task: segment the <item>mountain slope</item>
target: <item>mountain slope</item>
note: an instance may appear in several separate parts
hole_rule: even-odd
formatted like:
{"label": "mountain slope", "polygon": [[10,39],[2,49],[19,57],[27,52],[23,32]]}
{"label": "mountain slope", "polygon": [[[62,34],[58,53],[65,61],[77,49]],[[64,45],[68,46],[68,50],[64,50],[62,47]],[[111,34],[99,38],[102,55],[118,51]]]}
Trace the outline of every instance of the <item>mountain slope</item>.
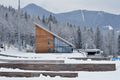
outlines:
{"label": "mountain slope", "polygon": [[65,13],[55,14],[44,9],[39,6],[38,6],[34,4],[30,4],[24,8],[23,7],[23,11],[25,11],[29,14],[30,14],[34,16],[40,16],[42,19],[43,15],[45,16],[49,16],[51,14],[55,16],[56,16],[57,20],[61,23],[65,23],[69,22],[69,23],[77,25],[83,27],[81,26],[85,26],[94,27],[99,26],[103,28],[106,26],[110,25],[111,26],[116,29],[119,29],[120,25],[120,15],[117,15],[104,12],[100,11],[94,11],[82,10],[78,10]]}
{"label": "mountain slope", "polygon": [[108,13],[107,13],[100,11],[94,11],[80,10],[76,10],[78,11],[74,11],[66,13],[61,13],[56,15],[57,19],[63,22],[69,22],[73,24],[76,24],[81,26],[85,26],[94,27],[98,26],[102,27],[110,25],[111,26],[116,29],[119,29],[120,27],[120,15],[116,15]]}
{"label": "mountain slope", "polygon": [[24,11],[30,14],[31,15],[43,17],[41,16],[49,16],[47,15],[53,14],[53,13],[46,10],[41,7],[34,4],[30,4],[28,5],[22,9]]}

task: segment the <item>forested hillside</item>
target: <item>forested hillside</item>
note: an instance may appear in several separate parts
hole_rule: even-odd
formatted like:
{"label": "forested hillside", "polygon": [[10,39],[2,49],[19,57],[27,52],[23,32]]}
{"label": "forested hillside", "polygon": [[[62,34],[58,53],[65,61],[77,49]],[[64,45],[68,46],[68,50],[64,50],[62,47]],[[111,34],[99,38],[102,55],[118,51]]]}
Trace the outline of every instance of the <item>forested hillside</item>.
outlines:
{"label": "forested hillside", "polygon": [[[104,51],[104,55],[113,54],[117,54],[120,50],[120,37],[117,36],[120,36],[120,32],[115,29],[112,26],[108,25],[107,24],[105,28],[101,28],[100,26],[96,24],[96,26],[85,26],[79,25],[75,23],[68,21],[69,22],[65,21],[61,22],[61,20],[57,18],[60,18],[50,13],[47,14],[47,16],[43,16],[35,15],[34,16],[30,14],[26,11],[26,12],[21,10],[20,15],[19,15],[18,11],[11,7],[5,7],[1,5],[0,8],[0,42],[1,46],[5,46],[10,47],[10,45],[19,46],[18,43],[18,31],[20,34],[20,45],[22,49],[26,49],[27,45],[31,46],[34,49],[35,42],[34,44],[35,36],[34,23],[37,23],[42,25],[51,31],[55,33],[65,39],[74,44],[78,49],[80,48],[84,49],[86,48],[93,49],[97,48],[102,50]],[[90,19],[92,22],[91,16]],[[85,14],[88,15],[90,14]],[[64,16],[63,19],[64,21]],[[82,24],[84,23],[79,23]],[[75,20],[74,22],[76,22]],[[42,15],[42,12],[41,13]]]}

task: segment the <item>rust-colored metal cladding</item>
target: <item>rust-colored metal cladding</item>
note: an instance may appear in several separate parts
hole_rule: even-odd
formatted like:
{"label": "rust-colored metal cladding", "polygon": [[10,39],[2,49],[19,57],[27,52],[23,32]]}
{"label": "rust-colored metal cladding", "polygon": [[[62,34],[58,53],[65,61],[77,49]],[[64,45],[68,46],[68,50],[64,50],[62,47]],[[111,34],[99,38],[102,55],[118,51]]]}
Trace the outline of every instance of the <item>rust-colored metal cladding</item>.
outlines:
{"label": "rust-colored metal cladding", "polygon": [[51,51],[54,47],[54,36],[50,33],[43,29],[37,25],[35,25],[35,29],[36,27],[35,31],[36,35],[36,40],[35,38],[36,42],[35,40],[36,48],[35,52],[38,53],[46,53],[50,52],[50,49]]}

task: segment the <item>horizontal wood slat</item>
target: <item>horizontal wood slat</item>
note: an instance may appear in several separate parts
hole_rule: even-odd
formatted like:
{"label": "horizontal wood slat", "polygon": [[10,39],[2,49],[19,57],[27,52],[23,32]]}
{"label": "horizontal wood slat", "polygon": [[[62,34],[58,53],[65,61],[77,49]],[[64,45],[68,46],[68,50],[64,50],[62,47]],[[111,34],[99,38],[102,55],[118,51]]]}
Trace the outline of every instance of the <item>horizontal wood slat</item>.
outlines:
{"label": "horizontal wood slat", "polygon": [[0,67],[11,68],[17,68],[27,70],[33,70],[48,71],[115,71],[116,69],[116,65],[114,64],[32,64],[18,63],[0,63]]}
{"label": "horizontal wood slat", "polygon": [[13,77],[39,77],[41,73],[43,76],[48,76],[53,77],[57,76],[64,77],[70,77],[70,78],[74,77],[78,77],[78,73],[64,73],[58,72],[60,73],[54,72],[0,72],[0,76]]}

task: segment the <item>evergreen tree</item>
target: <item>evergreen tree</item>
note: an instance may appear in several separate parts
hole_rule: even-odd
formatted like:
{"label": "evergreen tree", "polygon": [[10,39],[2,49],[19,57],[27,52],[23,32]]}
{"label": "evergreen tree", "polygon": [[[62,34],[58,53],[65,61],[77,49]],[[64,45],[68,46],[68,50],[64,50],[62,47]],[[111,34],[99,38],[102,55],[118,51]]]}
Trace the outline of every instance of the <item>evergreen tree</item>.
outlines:
{"label": "evergreen tree", "polygon": [[53,24],[57,24],[57,19],[55,18],[56,17],[50,14],[48,18],[48,25],[51,21]]}
{"label": "evergreen tree", "polygon": [[118,54],[120,54],[120,34],[118,37]]}
{"label": "evergreen tree", "polygon": [[109,37],[107,39],[107,47],[105,48],[108,48],[108,54],[113,55],[115,51],[114,50],[115,42],[114,44],[115,40],[114,38],[115,38],[114,34],[115,36],[114,30],[109,30],[108,33],[109,34],[105,37]]}
{"label": "evergreen tree", "polygon": [[45,16],[43,14],[42,22],[45,23]]}
{"label": "evergreen tree", "polygon": [[48,18],[48,22],[51,21],[53,21],[53,18],[51,14],[50,15]]}
{"label": "evergreen tree", "polygon": [[5,14],[5,18],[8,22],[8,13]]}
{"label": "evergreen tree", "polygon": [[93,49],[95,48],[94,39],[94,35],[93,37],[94,33],[92,28],[88,28],[87,30],[86,39],[86,45],[85,43],[86,48]]}
{"label": "evergreen tree", "polygon": [[38,19],[40,22],[40,17],[38,15]]}
{"label": "evergreen tree", "polygon": [[26,12],[25,12],[24,16],[27,22],[28,19],[28,16]]}
{"label": "evergreen tree", "polygon": [[101,43],[102,45],[101,40],[101,33],[99,27],[97,27],[95,35],[95,44],[97,49],[101,49]]}
{"label": "evergreen tree", "polygon": [[77,41],[77,48],[80,49],[82,48],[82,39],[80,27],[79,27],[77,31],[78,38]]}

